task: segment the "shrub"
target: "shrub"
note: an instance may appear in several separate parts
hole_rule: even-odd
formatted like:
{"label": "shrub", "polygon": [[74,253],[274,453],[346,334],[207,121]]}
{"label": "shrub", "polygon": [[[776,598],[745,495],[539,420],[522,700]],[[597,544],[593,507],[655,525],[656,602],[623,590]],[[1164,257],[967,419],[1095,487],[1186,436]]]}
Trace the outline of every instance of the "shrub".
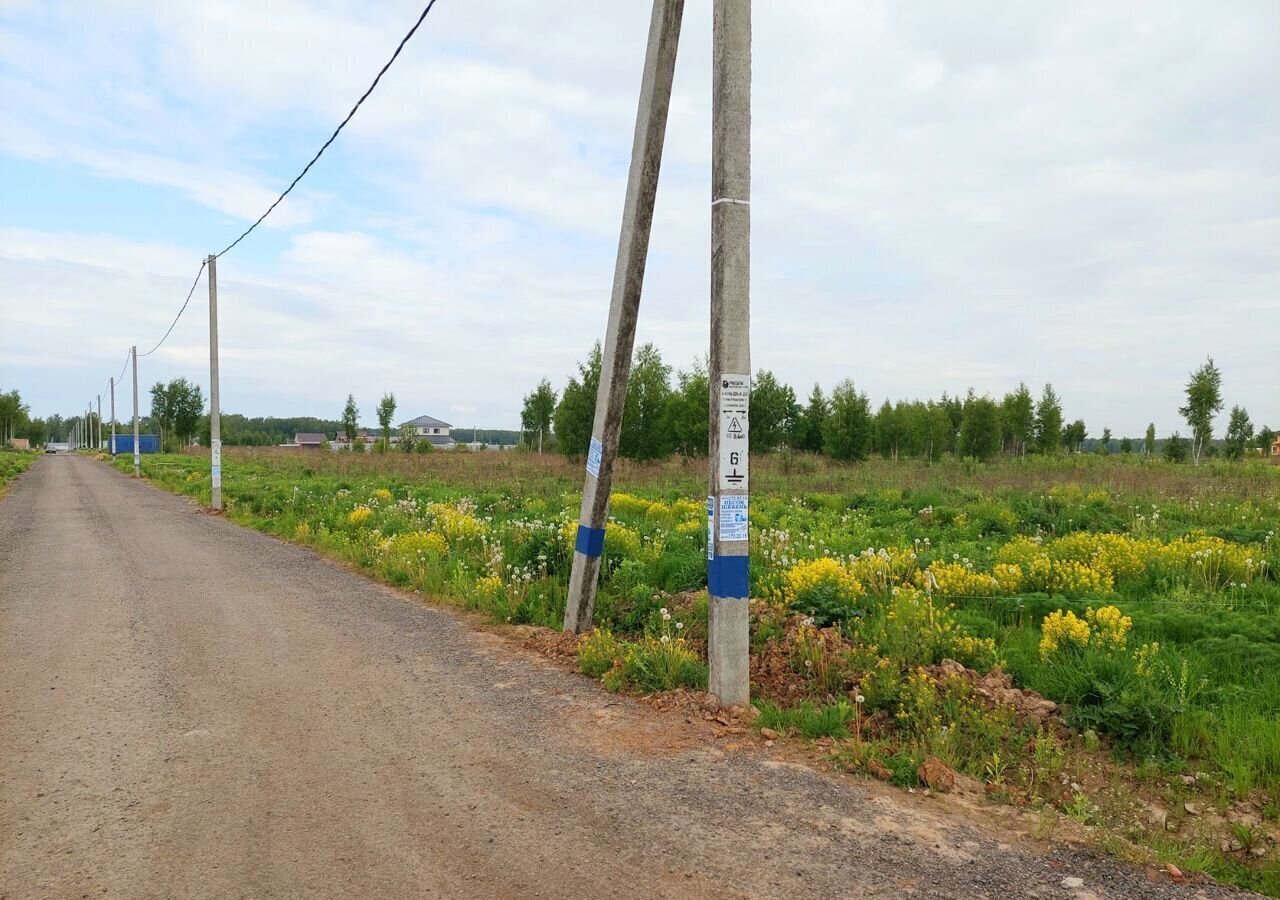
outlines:
{"label": "shrub", "polygon": [[819,628],[843,622],[856,612],[855,602],[863,595],[863,587],[841,562],[829,557],[799,562],[789,568],[784,578],[784,599],[792,610],[806,614],[811,617]]}
{"label": "shrub", "polygon": [[579,641],[576,650],[579,670],[590,677],[599,678],[614,667],[616,661],[620,658],[622,646],[609,630],[604,628],[596,628]]}
{"label": "shrub", "polygon": [[991,575],[974,571],[972,564],[967,562],[935,562],[924,571],[916,574],[916,586],[944,597],[987,596],[999,588],[997,580]]}
{"label": "shrub", "polygon": [[604,548],[605,554],[615,559],[622,560],[638,557],[641,549],[641,542],[639,533],[633,529],[615,522],[606,522]]}
{"label": "shrub", "polygon": [[448,545],[444,537],[435,532],[415,531],[397,535],[388,542],[386,551],[389,556],[416,558],[426,557],[438,560],[444,558],[448,552]]}
{"label": "shrub", "polygon": [[660,637],[647,637],[638,642],[626,644],[623,654],[603,676],[604,685],[611,691],[626,689],[644,692],[669,691],[681,687],[699,690],[705,689],[707,684],[707,667],[682,638],[673,638],[665,634]]}
{"label": "shrub", "polygon": [[895,588],[889,601],[884,607],[873,610],[861,624],[859,632],[864,640],[878,647],[882,653],[900,665],[934,664],[953,652],[954,642],[961,634],[949,608],[939,606],[931,595],[911,587]]}
{"label": "shrub", "polygon": [[1121,650],[1127,645],[1127,636],[1132,626],[1132,619],[1124,615],[1115,606],[1107,606],[1095,611],[1091,606],[1086,611],[1086,619],[1092,629],[1092,640],[1094,644],[1106,650]]}
{"label": "shrub", "polygon": [[1088,646],[1090,637],[1090,628],[1086,621],[1078,618],[1073,612],[1057,610],[1044,619],[1042,626],[1042,638],[1040,644],[1040,652],[1042,659],[1048,660],[1056,654],[1070,647],[1081,649]]}
{"label": "shrub", "polygon": [[433,517],[435,526],[451,544],[479,537],[485,533],[485,525],[474,514],[472,505],[464,502],[453,504],[431,504],[428,509],[429,514]]}
{"label": "shrub", "polygon": [[1057,655],[1072,649],[1078,650],[1088,647],[1093,647],[1106,654],[1124,650],[1127,645],[1127,637],[1132,625],[1132,620],[1113,605],[1095,610],[1091,607],[1087,608],[1083,621],[1070,610],[1058,610],[1049,614],[1043,621],[1040,654],[1043,660],[1050,661]]}

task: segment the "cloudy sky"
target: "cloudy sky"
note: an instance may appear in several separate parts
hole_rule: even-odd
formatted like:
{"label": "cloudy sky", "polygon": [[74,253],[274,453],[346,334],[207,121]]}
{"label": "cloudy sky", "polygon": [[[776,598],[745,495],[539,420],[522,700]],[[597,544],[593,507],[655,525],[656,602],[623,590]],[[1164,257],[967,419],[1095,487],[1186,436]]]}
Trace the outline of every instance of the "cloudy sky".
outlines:
{"label": "cloudy sky", "polygon": [[[876,400],[1052,383],[1093,434],[1173,430],[1186,374],[1211,354],[1223,369],[1226,402],[1246,405],[1255,421],[1280,425],[1280,3],[1034,3],[755,2],[752,360],[806,393],[849,376]],[[219,262],[223,410],[336,417],[351,391],[370,420],[378,396],[394,390],[405,414],[430,413],[460,425],[516,427],[521,395],[545,375],[558,387],[604,329],[647,24],[646,1],[441,0],[382,85],[306,180],[256,233]],[[421,0],[219,0],[209,2],[0,0],[0,388],[19,387],[37,415],[81,409],[123,366],[129,344],[152,347],[172,320],[204,255],[229,243],[292,178],[355,100],[420,10]],[[710,2],[688,0],[638,339],[657,343],[673,366],[688,366],[708,348],[710,116]],[[181,375],[208,384],[206,295],[203,283],[172,336],[139,370],[144,385]]]}

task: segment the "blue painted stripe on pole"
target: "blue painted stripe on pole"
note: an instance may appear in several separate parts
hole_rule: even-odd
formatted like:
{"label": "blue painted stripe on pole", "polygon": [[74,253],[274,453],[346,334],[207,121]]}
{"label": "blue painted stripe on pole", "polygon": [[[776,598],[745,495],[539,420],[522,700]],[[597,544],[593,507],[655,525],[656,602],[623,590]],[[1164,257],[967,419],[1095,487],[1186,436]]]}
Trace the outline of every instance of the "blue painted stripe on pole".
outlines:
{"label": "blue painted stripe on pole", "polygon": [[709,592],[712,596],[728,598],[745,598],[749,596],[749,557],[744,556],[719,556],[711,560],[708,565]]}
{"label": "blue painted stripe on pole", "polygon": [[575,546],[575,550],[589,557],[598,557],[602,555],[604,546],[605,532],[604,528],[593,528],[580,523],[578,527]]}

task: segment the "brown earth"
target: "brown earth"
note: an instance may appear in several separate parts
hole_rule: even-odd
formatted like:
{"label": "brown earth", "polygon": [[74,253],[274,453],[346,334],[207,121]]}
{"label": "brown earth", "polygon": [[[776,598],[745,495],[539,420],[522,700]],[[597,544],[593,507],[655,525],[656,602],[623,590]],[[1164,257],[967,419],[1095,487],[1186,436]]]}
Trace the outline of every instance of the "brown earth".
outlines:
{"label": "brown earth", "polygon": [[0,898],[573,897],[751,897],[1128,898],[1236,896],[1213,884],[1174,885],[1081,848],[1033,844],[919,798],[815,772],[748,737],[734,744],[637,701],[618,697],[445,611],[416,603],[301,549],[244,529],[84,457],[41,458],[0,503]]}

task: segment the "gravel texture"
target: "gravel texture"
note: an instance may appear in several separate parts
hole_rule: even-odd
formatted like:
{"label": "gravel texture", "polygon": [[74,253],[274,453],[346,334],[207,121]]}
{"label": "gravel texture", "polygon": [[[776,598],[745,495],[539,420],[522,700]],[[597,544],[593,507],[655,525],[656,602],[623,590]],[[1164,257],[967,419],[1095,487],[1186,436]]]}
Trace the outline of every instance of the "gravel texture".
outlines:
{"label": "gravel texture", "polygon": [[1240,896],[1214,885],[1173,885],[1085,850],[1026,843],[915,797],[816,773],[748,742],[730,752],[682,719],[604,692],[444,610],[417,603],[310,553],[233,524],[85,457],[43,457],[0,502],[0,897],[4,898],[569,897],[748,897],[1127,898]]}

